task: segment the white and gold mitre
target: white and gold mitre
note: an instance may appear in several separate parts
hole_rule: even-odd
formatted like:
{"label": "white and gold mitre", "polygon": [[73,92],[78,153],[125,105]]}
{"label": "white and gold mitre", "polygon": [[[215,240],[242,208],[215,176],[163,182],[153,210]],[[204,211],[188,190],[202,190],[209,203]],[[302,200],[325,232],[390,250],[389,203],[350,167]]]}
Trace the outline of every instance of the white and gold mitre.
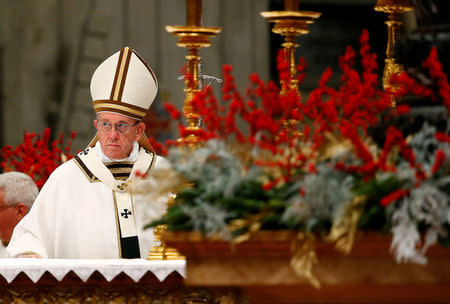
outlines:
{"label": "white and gold mitre", "polygon": [[156,95],[158,87],[156,78],[152,70],[136,52],[128,47],[126,47],[114,54],[100,64],[92,76],[90,89],[95,111],[96,113],[105,112],[111,112],[124,115],[135,119],[142,120],[153,101]]}
{"label": "white and gold mitre", "polygon": [[[158,85],[156,78],[153,72],[146,62],[133,50],[129,47],[125,47],[120,51],[114,54],[101,63],[95,71],[92,77],[91,82],[90,89],[94,107],[95,113],[108,112],[115,113],[139,120],[143,119],[154,100],[157,93]],[[144,133],[138,143],[148,150],[152,150],[147,138]],[[97,140],[96,135],[89,145],[94,146]]]}

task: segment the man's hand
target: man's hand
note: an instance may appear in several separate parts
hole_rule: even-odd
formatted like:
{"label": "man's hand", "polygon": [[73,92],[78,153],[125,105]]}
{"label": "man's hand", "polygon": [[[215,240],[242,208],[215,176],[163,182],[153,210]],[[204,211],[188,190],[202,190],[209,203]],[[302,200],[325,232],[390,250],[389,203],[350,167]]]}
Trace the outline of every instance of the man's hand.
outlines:
{"label": "man's hand", "polygon": [[36,253],[25,253],[27,254],[20,255],[19,258],[41,258],[43,257]]}

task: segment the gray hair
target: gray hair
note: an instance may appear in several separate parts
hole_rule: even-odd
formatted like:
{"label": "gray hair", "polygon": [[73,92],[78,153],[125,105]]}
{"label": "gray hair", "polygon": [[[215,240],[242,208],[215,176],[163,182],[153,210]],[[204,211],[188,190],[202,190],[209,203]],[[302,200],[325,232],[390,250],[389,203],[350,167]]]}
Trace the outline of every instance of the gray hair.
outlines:
{"label": "gray hair", "polygon": [[39,192],[37,187],[35,183],[30,176],[20,172],[7,172],[0,175],[0,187],[5,193],[4,200],[7,205],[13,205],[19,203],[24,203],[29,209],[32,205]]}

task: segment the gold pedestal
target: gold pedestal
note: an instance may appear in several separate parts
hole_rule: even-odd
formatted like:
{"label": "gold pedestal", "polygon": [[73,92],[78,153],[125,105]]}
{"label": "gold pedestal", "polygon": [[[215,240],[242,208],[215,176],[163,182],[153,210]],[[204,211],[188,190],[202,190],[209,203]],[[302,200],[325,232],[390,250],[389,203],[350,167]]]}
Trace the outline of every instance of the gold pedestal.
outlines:
{"label": "gold pedestal", "polygon": [[151,249],[147,258],[147,260],[185,260],[185,257],[180,254],[176,249],[172,248],[168,248],[164,246],[156,246]]}
{"label": "gold pedestal", "polygon": [[159,225],[154,228],[155,241],[160,242],[160,245],[152,247],[146,260],[183,260],[186,258],[181,255],[177,249],[173,248],[168,248],[165,242],[161,240],[161,235],[167,230],[167,225]]}

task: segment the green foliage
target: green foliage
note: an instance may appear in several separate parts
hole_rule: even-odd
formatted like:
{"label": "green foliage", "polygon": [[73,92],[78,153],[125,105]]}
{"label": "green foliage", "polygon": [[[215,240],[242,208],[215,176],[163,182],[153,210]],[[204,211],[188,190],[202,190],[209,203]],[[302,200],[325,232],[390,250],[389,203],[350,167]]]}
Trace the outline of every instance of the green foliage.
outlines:
{"label": "green foliage", "polygon": [[[173,205],[168,210],[166,216],[160,219],[153,221],[144,227],[148,228],[163,224],[168,225],[170,230],[193,230],[195,225],[192,220],[188,215],[186,211],[189,206],[194,207],[198,205],[198,198],[203,197],[210,205],[226,212],[225,223],[228,224],[233,220],[259,214],[263,212],[268,214],[261,219],[264,229],[286,229],[287,227],[281,220],[282,214],[286,208],[286,204],[281,198],[285,197],[284,190],[287,188],[281,188],[276,191],[262,191],[262,182],[255,180],[244,180],[237,187],[234,195],[230,197],[225,197],[219,192],[207,192],[205,185],[194,185],[195,188],[183,188],[177,195]],[[246,231],[244,228],[232,232],[236,236]],[[216,232],[220,232],[218,228]]]}
{"label": "green foliage", "polygon": [[359,179],[355,184],[353,191],[356,195],[365,195],[375,200],[380,199],[386,195],[398,189],[402,186],[402,182],[396,177],[392,175],[388,175],[388,176],[381,178],[376,177],[372,178],[368,181],[364,181],[363,179]]}
{"label": "green foliage", "polygon": [[363,230],[377,230],[386,231],[390,228],[385,213],[385,208],[380,205],[380,199],[394,191],[401,188],[402,182],[396,177],[392,175],[388,175],[380,178],[375,177],[366,182],[359,178],[353,191],[357,195],[366,195],[368,198],[363,213],[360,218],[358,225],[359,228]]}

